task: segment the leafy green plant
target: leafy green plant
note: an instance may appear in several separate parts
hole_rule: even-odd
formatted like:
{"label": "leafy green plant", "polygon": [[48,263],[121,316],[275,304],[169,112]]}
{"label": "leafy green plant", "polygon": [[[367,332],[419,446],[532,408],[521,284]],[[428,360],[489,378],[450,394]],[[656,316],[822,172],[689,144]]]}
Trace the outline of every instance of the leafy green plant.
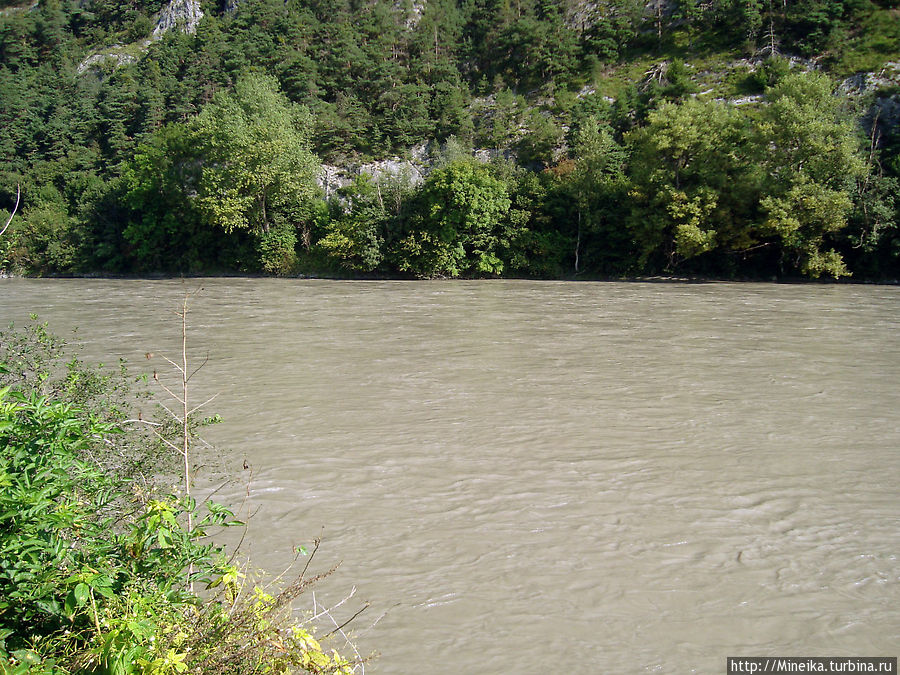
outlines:
{"label": "leafy green plant", "polygon": [[[353,673],[354,665],[313,637],[312,628],[293,620],[293,599],[325,574],[306,578],[307,567],[295,582],[274,595],[253,584],[210,538],[219,527],[241,525],[229,508],[209,502],[198,506],[187,487],[182,495],[159,495],[117,473],[104,448],[136,431],[103,419],[90,406],[101,399],[104,377],[71,379],[84,368],[66,365],[61,376],[54,366],[62,357],[60,342],[41,324],[34,324],[26,337],[4,337],[0,374],[26,373],[25,384],[0,390],[0,675],[66,675],[75,673],[113,675],[174,675],[178,673]],[[188,443],[192,435],[188,409],[181,431]],[[66,399],[81,391],[83,406]],[[183,360],[184,388],[191,376]],[[189,405],[186,390],[181,390],[185,408]]]}
{"label": "leafy green plant", "polygon": [[507,217],[511,204],[506,184],[494,177],[490,167],[473,161],[459,161],[432,173],[414,198],[416,205],[409,233],[397,243],[393,252],[398,269],[421,277],[458,276],[467,272],[483,275],[500,274],[503,270],[503,262],[497,254],[509,244],[511,234]]}
{"label": "leafy green plant", "polygon": [[[325,227],[326,234],[315,245],[347,270],[373,271],[383,260],[384,232],[390,219],[381,185],[372,180],[367,174],[359,175],[350,185],[338,190],[339,200],[335,200],[334,207],[335,214]],[[347,204],[346,209],[340,199]]]}
{"label": "leafy green plant", "polygon": [[259,257],[262,268],[266,273],[282,276],[295,272],[298,260],[296,251],[297,239],[296,228],[291,224],[279,223],[260,235],[258,246]]}
{"label": "leafy green plant", "polygon": [[[113,424],[132,417],[140,417],[139,407],[151,397],[145,385],[146,376],[131,376],[123,360],[113,369],[89,367],[68,344],[66,340],[48,330],[48,324],[32,314],[29,322],[19,328],[12,325],[0,333],[0,364],[4,364],[4,371],[0,371],[0,386],[13,385],[21,391],[36,392],[51,399],[73,404],[75,413],[83,416],[89,410],[101,420]],[[94,451],[104,465],[125,478],[172,470],[172,460],[161,448],[162,444],[146,429],[135,428],[127,434],[117,434]]]}

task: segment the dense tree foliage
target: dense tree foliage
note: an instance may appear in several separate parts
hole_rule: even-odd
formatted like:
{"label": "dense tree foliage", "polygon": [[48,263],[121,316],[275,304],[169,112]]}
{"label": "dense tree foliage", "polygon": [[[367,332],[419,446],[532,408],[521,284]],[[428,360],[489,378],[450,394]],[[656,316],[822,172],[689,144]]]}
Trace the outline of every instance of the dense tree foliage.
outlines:
{"label": "dense tree foliage", "polygon": [[499,256],[503,248],[508,248],[510,239],[515,234],[507,225],[507,215],[511,204],[505,184],[494,176],[488,167],[472,161],[454,163],[433,172],[412,201],[409,231],[395,246],[395,256],[398,269],[412,272],[418,276],[456,276],[471,271],[483,274],[500,274],[503,270],[503,261]]}
{"label": "dense tree foliage", "polygon": [[[303,270],[424,276],[695,274],[734,276],[900,276],[900,244],[895,196],[900,169],[900,132],[848,104],[831,79],[777,55],[812,56],[844,73],[856,63],[880,63],[897,56],[895,0],[798,0],[785,3],[610,0],[587,4],[573,0],[429,0],[422,3],[342,0],[246,0],[200,3],[204,15],[194,33],[174,30],[152,35],[163,0],[50,0],[36,4],[7,1],[0,10],[0,203],[11,208],[17,183],[23,187],[25,208],[0,245],[2,268],[36,274],[104,271],[118,273],[243,271],[288,274]],[[431,173],[422,181],[362,176],[325,197],[316,184],[322,162],[349,168],[394,155],[407,156],[413,146],[428,147]],[[752,56],[704,92],[694,61]],[[727,94],[757,96],[744,106],[727,103]]]}

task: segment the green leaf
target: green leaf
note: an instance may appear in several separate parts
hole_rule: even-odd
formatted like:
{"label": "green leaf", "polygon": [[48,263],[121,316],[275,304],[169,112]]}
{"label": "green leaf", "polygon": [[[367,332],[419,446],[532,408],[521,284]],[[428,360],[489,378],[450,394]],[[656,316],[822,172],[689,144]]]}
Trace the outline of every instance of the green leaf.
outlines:
{"label": "green leaf", "polygon": [[74,592],[74,596],[79,606],[87,603],[90,598],[90,589],[88,585],[84,583],[80,583],[76,585]]}
{"label": "green leaf", "polygon": [[41,662],[40,656],[32,650],[24,649],[13,651],[11,655],[24,664],[36,665]]}
{"label": "green leaf", "polygon": [[114,591],[108,586],[100,586],[96,588],[96,589],[99,594],[106,598],[110,599],[114,597],[115,595]]}
{"label": "green leaf", "polygon": [[160,547],[165,549],[172,548],[173,542],[170,531],[164,528],[159,528],[157,535],[157,540]]}
{"label": "green leaf", "polygon": [[64,610],[65,614],[71,622],[74,618],[76,604],[76,600],[74,590],[67,595],[64,605]]}

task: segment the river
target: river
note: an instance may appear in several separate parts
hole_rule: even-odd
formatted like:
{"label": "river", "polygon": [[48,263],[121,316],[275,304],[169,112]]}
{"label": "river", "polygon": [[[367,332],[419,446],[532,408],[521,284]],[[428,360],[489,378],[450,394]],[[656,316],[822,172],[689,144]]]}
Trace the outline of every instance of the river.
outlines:
{"label": "river", "polygon": [[[343,564],[317,591],[316,601],[334,604],[356,587],[356,596],[334,611],[343,620],[369,601],[372,605],[351,624],[360,651],[381,653],[366,671],[386,674],[535,673],[724,673],[726,655],[896,655],[900,637],[900,325],[900,288],[883,286],[491,281],[365,282],[236,278],[196,280],[1,280],[0,321],[21,323],[34,311],[97,361],[125,357],[146,370],[145,352],[178,352],[177,310],[184,290],[204,289],[191,303],[189,339],[194,362],[209,353],[209,363],[197,376],[197,396],[219,393],[210,410],[225,417],[207,436],[221,448],[220,463],[237,477],[253,475],[249,490],[253,518],[245,547],[257,565],[274,572],[290,559],[292,547],[323,536],[315,565]],[[248,488],[229,485],[217,497],[238,503]]]}

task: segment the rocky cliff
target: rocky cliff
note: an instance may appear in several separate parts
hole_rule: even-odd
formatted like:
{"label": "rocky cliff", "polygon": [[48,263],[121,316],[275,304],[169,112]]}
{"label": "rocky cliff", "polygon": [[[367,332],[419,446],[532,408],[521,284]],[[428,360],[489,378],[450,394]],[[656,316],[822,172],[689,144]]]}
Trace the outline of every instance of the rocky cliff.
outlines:
{"label": "rocky cliff", "polygon": [[194,33],[203,15],[199,0],[171,0],[168,4],[161,9],[153,34],[154,39],[158,39],[168,31],[180,26],[185,32]]}

